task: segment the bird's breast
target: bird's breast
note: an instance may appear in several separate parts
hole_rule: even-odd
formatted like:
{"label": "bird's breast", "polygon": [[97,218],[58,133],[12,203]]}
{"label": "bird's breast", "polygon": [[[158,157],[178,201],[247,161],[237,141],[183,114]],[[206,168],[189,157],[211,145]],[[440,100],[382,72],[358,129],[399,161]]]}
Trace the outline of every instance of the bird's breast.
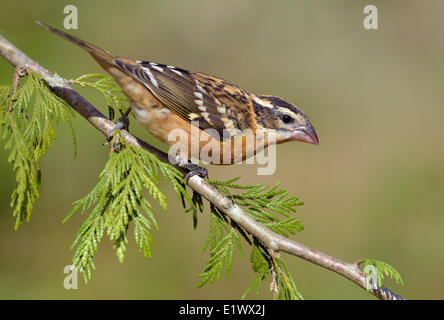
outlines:
{"label": "bird's breast", "polygon": [[132,103],[131,107],[138,122],[145,128],[155,137],[164,142],[168,142],[168,134],[171,129],[172,122],[171,124],[169,120],[171,120],[172,113],[169,109],[160,105],[154,105],[147,107]]}
{"label": "bird's breast", "polygon": [[237,136],[225,141],[220,141],[205,131],[194,126],[189,122],[180,117],[169,109],[160,104],[147,106],[131,103],[131,107],[137,120],[156,138],[174,148],[169,150],[185,159],[195,158],[205,163],[220,164],[220,165],[238,163],[254,155],[265,148],[271,143],[265,139],[261,138],[261,135],[257,135],[251,129],[245,134]]}

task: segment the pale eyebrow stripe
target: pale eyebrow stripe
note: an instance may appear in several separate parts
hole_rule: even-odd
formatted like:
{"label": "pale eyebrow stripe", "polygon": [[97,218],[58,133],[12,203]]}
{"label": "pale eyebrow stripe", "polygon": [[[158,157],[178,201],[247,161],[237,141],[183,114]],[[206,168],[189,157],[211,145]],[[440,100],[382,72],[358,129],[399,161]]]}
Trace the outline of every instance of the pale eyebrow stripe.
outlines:
{"label": "pale eyebrow stripe", "polygon": [[275,106],[276,110],[280,112],[281,113],[289,115],[293,117],[296,117],[297,115],[298,114],[292,111],[287,108],[283,107]]}

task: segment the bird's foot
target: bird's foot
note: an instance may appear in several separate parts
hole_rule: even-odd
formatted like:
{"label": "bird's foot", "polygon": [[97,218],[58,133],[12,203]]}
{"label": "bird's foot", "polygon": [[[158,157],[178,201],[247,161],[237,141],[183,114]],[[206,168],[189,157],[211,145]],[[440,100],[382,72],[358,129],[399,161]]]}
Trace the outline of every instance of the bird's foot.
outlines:
{"label": "bird's foot", "polygon": [[192,176],[197,175],[202,178],[208,178],[208,172],[206,168],[202,167],[199,166],[190,162],[186,162],[188,163],[179,164],[179,166],[188,170],[189,170],[185,177],[185,181],[187,184],[189,180]]}
{"label": "bird's foot", "polygon": [[118,120],[116,126],[114,126],[108,134],[105,142],[104,145],[106,145],[110,142],[112,141],[113,137],[115,132],[122,129],[127,129],[128,127],[128,120],[127,118],[130,112],[131,112],[131,108],[129,108]]}

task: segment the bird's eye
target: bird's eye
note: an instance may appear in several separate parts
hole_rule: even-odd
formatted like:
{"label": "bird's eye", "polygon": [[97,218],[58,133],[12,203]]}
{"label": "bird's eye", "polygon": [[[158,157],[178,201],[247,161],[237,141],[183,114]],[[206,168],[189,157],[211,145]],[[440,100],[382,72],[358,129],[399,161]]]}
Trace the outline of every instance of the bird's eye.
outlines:
{"label": "bird's eye", "polygon": [[287,115],[285,115],[282,117],[282,121],[286,124],[289,124],[293,122],[294,120],[291,116]]}

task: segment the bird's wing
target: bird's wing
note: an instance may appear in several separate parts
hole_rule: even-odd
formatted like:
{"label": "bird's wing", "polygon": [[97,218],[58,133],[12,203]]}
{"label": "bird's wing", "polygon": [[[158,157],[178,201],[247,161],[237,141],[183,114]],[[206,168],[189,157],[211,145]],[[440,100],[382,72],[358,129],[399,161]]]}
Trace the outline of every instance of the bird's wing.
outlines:
{"label": "bird's wing", "polygon": [[116,66],[149,89],[155,97],[159,99],[164,105],[177,114],[202,129],[213,129],[209,133],[220,140],[225,140],[240,134],[247,129],[255,130],[257,128],[252,99],[257,96],[249,94],[242,89],[219,78],[200,73],[191,72],[180,68],[151,62],[139,61],[135,62],[121,58],[92,44],[42,23],[38,22],[42,26],[85,49],[107,70],[107,66]]}
{"label": "bird's wing", "polygon": [[206,131],[219,140],[227,140],[234,136],[239,135],[246,129],[256,129],[255,125],[253,105],[249,94],[242,89],[221,79],[201,73],[191,72],[180,68],[151,62],[139,61],[135,64],[130,64],[118,58],[114,60],[114,64],[144,85],[167,107],[178,115],[198,126],[201,130],[210,129]]}

